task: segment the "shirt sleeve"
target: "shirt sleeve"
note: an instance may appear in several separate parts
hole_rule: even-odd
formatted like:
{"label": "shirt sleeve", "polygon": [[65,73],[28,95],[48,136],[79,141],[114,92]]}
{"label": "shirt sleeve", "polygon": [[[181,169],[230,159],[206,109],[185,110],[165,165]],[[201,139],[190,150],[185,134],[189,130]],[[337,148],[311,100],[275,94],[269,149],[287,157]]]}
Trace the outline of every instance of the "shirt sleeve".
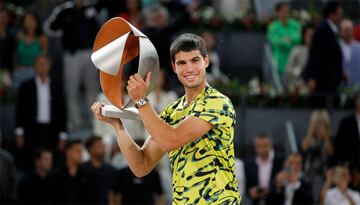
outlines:
{"label": "shirt sleeve", "polygon": [[221,126],[230,127],[234,125],[235,123],[235,112],[233,106],[231,102],[227,97],[223,96],[209,95],[199,102],[197,104],[194,108],[194,111],[190,114],[193,116],[198,117],[210,123],[215,126]]}

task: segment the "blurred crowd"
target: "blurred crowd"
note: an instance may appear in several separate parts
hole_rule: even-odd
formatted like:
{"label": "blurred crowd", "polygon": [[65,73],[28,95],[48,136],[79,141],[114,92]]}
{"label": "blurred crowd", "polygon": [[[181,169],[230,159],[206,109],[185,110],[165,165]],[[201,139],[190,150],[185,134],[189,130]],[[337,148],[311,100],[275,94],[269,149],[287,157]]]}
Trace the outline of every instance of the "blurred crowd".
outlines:
{"label": "blurred crowd", "polygon": [[[90,112],[90,105],[94,100],[108,103],[100,88],[97,71],[90,59],[93,43],[100,26],[112,17],[122,17],[147,35],[157,49],[161,68],[156,87],[149,97],[157,113],[183,93],[172,72],[169,58],[169,48],[173,37],[185,30],[199,33],[205,40],[210,61],[207,71],[207,80],[212,85],[229,82],[230,76],[221,71],[221,60],[215,44],[220,43],[213,31],[199,28],[202,8],[210,7],[228,19],[240,14],[243,26],[251,26],[256,20],[263,23],[270,48],[273,68],[286,92],[311,95],[336,94],[340,86],[360,86],[360,26],[346,17],[341,2],[323,1],[323,18],[304,20],[291,17],[291,1],[269,0],[203,0],[101,0],[97,1],[75,0],[36,0],[25,8],[25,12],[20,16],[9,8],[6,0],[0,0],[0,82],[15,91],[15,129],[8,149],[1,148],[2,134],[0,129],[0,204],[171,204],[171,174],[168,159],[164,158],[154,171],[145,177],[139,178],[132,174],[116,143],[114,129],[94,119]],[[315,110],[311,116],[307,134],[298,146],[298,150],[286,155],[277,151],[272,143],[272,137],[265,133],[254,136],[254,155],[249,158],[236,159],[236,175],[244,204],[353,204],[360,205],[360,96],[356,101],[353,114],[343,119],[338,127],[332,127],[330,114],[325,110]],[[140,147],[148,135],[140,121],[123,120],[124,126]],[[137,72],[138,60],[125,65],[125,77]],[[85,128],[93,134],[79,137],[73,137],[77,133]],[[213,17],[211,24],[222,24]],[[130,100],[125,93],[123,102]],[[55,47],[58,39],[61,45]],[[124,83],[121,88],[126,93]]]}

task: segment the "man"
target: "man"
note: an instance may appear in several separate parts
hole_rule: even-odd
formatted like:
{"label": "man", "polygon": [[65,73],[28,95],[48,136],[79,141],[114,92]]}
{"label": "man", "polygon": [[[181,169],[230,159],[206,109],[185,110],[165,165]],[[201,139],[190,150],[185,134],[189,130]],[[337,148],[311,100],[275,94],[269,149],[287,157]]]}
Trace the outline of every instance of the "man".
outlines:
{"label": "man", "polygon": [[95,199],[95,193],[94,184],[91,177],[82,167],[82,158],[83,146],[80,140],[71,140],[66,143],[65,148],[65,165],[54,173],[53,179],[52,193],[51,195],[53,204],[89,204],[94,203]]}
{"label": "man", "polygon": [[283,163],[283,158],[279,156],[275,152],[273,148],[271,140],[269,136],[265,134],[260,134],[255,137],[254,145],[256,156],[251,158],[245,162],[246,187],[246,191],[248,195],[254,204],[262,204],[269,191],[269,190],[274,181],[276,174],[282,169]]}
{"label": "man", "polygon": [[150,82],[151,72],[147,74],[145,82],[138,73],[130,77],[127,88],[129,96],[136,104],[145,127],[151,135],[141,148],[128,136],[119,119],[106,118],[101,115],[102,103],[94,103],[92,109],[98,119],[112,124],[116,131],[119,145],[124,156],[128,161],[129,166],[136,176],[140,177],[149,173],[155,166],[166,152],[168,152],[173,176],[173,204],[240,204],[240,199],[237,188],[236,178],[234,174],[234,145],[233,141],[235,117],[235,112],[229,99],[208,85],[205,78],[205,71],[209,62],[204,42],[199,36],[192,34],[183,34],[175,39],[170,48],[171,63],[174,71],[185,90],[185,95],[169,105],[158,117],[150,102],[145,98]]}
{"label": "man", "polygon": [[340,43],[343,56],[343,65],[344,73],[346,76],[347,84],[351,86],[355,85],[356,86],[360,85],[360,70],[359,72],[360,64],[360,43],[353,39],[354,27],[352,21],[348,19],[345,19],[341,22],[340,27]]}
{"label": "man", "polygon": [[281,2],[276,5],[276,9],[277,19],[270,24],[268,28],[267,35],[269,41],[272,48],[273,58],[276,63],[277,63],[277,67],[278,71],[281,76],[285,73],[286,66],[289,54],[292,48],[296,45],[300,43],[301,37],[301,27],[298,21],[294,19],[289,18],[289,14],[290,8],[289,4],[286,2]]}
{"label": "man", "polygon": [[283,171],[279,172],[276,177],[275,183],[271,189],[266,201],[268,205],[272,205],[283,204],[287,205],[291,204],[296,205],[309,205],[313,204],[313,199],[311,185],[310,185],[302,180],[302,157],[299,153],[295,153],[289,155],[285,163]]}
{"label": "man", "polygon": [[74,131],[81,127],[83,118],[87,120],[80,115],[81,110],[79,102],[80,86],[83,83],[85,91],[85,102],[89,105],[95,99],[99,89],[96,70],[90,59],[91,49],[99,27],[96,19],[97,13],[95,8],[89,5],[85,5],[84,0],[69,0],[54,9],[53,13],[44,24],[45,29],[50,33],[56,31],[62,33],[62,44],[64,51],[64,78],[67,97],[69,131]]}
{"label": "man", "polygon": [[92,178],[94,182],[95,186],[95,196],[94,194],[95,200],[91,203],[100,204],[108,204],[109,194],[111,195],[110,188],[112,187],[115,176],[115,169],[108,163],[104,162],[105,152],[105,146],[101,137],[94,136],[89,138],[86,145],[88,151],[90,155],[90,160],[83,165],[84,169]]}
{"label": "man", "polygon": [[35,157],[34,161],[35,163],[35,167],[34,172],[22,179],[18,187],[18,202],[21,204],[49,204],[51,199],[50,197],[51,183],[50,177],[49,175],[52,169],[53,162],[52,153],[48,149],[39,148],[35,153]]}
{"label": "man", "polygon": [[35,62],[35,70],[36,74],[35,78],[27,81],[22,84],[19,89],[16,107],[16,127],[15,131],[17,148],[24,154],[24,158],[20,157],[21,163],[24,167],[27,171],[31,165],[33,153],[38,147],[46,147],[54,152],[58,150],[59,145],[63,144],[67,137],[66,130],[66,111],[64,95],[62,85],[50,79],[51,62],[48,56],[44,55],[40,55]]}
{"label": "man", "polygon": [[324,12],[325,20],[319,24],[314,33],[312,44],[310,48],[309,57],[307,64],[304,69],[303,76],[311,93],[319,93],[321,94],[334,93],[339,85],[343,77],[342,66],[342,55],[337,36],[338,32],[337,26],[340,22],[342,18],[342,8],[338,2],[329,1],[325,7]]}

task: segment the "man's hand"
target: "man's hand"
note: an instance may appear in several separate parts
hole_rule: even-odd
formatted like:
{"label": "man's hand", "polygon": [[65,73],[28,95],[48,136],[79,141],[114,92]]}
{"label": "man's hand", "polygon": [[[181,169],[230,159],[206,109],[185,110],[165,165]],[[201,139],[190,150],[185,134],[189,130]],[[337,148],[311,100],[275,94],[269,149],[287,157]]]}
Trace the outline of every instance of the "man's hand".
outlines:
{"label": "man's hand", "polygon": [[91,109],[95,115],[98,120],[108,123],[114,126],[118,123],[122,124],[120,120],[116,118],[112,118],[103,116],[101,112],[101,109],[105,104],[99,102],[95,102],[91,107]]}
{"label": "man's hand", "polygon": [[127,87],[128,94],[133,101],[136,102],[139,98],[144,97],[145,97],[148,90],[150,86],[151,74],[151,72],[150,72],[146,74],[145,82],[142,78],[138,73],[131,76],[130,76]]}

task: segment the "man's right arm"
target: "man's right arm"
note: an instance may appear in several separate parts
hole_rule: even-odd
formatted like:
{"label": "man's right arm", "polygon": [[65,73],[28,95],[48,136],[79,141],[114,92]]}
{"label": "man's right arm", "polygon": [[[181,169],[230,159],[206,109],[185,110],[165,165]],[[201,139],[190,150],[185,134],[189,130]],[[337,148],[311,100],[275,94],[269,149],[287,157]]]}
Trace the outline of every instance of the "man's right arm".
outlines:
{"label": "man's right arm", "polygon": [[153,169],[163,156],[165,154],[157,143],[152,140],[150,135],[147,139],[142,147],[139,147],[128,134],[119,119],[118,123],[112,124],[116,132],[117,141],[120,148],[121,152],[128,161],[128,166],[137,177],[142,177],[146,175]]}
{"label": "man's right arm", "polygon": [[96,114],[96,119],[106,122],[110,124],[114,127],[118,144],[122,153],[126,159],[129,167],[132,171],[137,177],[141,177],[146,175],[153,169],[163,156],[165,153],[156,142],[154,142],[149,136],[142,147],[139,147],[128,134],[119,119],[104,117],[101,113],[101,107],[103,107],[103,104],[96,102],[91,107],[92,111]]}

